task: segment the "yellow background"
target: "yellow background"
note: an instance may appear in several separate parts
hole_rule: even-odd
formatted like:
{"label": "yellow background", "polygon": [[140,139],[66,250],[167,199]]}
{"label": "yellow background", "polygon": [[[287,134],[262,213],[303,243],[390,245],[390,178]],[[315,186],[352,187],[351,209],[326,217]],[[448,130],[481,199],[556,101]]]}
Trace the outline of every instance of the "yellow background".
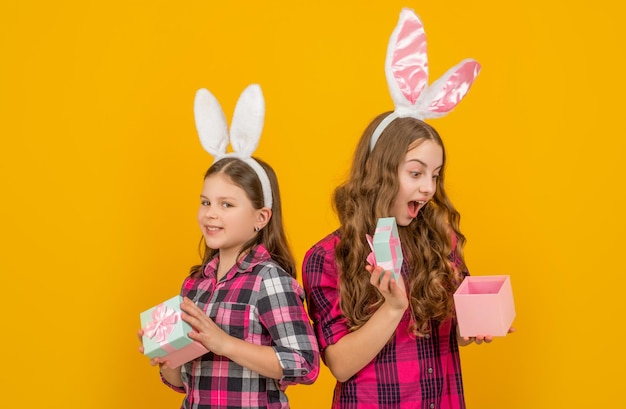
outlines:
{"label": "yellow background", "polygon": [[[486,345],[462,349],[467,404],[471,408],[615,407],[623,403],[624,335],[623,257],[625,123],[623,119],[625,16],[610,0],[558,2],[540,0],[516,1],[265,1],[4,1],[0,5],[0,166],[2,203],[1,284],[1,407],[176,408],[182,397],[160,384],[156,370],[136,351],[139,312],[177,293],[190,265],[197,262],[198,231],[195,216],[202,176],[211,161],[198,142],[191,109],[196,88],[207,87],[219,98],[229,119],[240,91],[251,82],[261,83],[267,103],[266,125],[257,154],[274,165],[280,177],[288,233],[299,264],[306,249],[337,225],[329,204],[332,188],[342,180],[361,131],[376,114],[391,108],[383,68],[386,45],[402,6],[413,7],[424,21],[429,42],[431,82],[465,56],[481,61],[484,69],[465,101],[446,118],[431,121],[444,137],[449,155],[448,191],[462,215],[462,228],[469,240],[465,253],[473,275],[510,274],[517,308],[516,333]],[[293,408],[328,408],[334,383],[326,368],[315,385],[289,388]]]}

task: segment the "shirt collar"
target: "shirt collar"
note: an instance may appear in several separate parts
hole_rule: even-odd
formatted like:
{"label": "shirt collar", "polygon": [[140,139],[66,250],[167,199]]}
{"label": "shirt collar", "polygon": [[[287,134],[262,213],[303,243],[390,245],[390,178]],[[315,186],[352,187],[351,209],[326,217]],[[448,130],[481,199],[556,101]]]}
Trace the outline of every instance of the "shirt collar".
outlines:
{"label": "shirt collar", "polygon": [[[227,273],[227,277],[237,273],[244,273],[250,271],[260,263],[270,260],[271,256],[263,244],[257,244],[244,256],[244,258]],[[219,263],[219,252],[209,262],[204,269],[203,274],[204,277],[214,276]]]}

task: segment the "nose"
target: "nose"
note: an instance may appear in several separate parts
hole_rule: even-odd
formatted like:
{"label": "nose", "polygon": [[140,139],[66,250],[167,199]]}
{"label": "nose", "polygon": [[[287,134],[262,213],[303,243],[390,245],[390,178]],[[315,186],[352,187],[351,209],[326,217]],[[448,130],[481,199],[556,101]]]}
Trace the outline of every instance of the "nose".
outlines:
{"label": "nose", "polygon": [[422,182],[419,187],[419,190],[421,193],[430,194],[434,193],[436,189],[436,179],[430,177],[426,177]]}
{"label": "nose", "polygon": [[207,205],[209,206],[202,206],[200,209],[200,216],[202,219],[207,218],[212,219],[216,218],[216,214],[215,210],[213,206]]}

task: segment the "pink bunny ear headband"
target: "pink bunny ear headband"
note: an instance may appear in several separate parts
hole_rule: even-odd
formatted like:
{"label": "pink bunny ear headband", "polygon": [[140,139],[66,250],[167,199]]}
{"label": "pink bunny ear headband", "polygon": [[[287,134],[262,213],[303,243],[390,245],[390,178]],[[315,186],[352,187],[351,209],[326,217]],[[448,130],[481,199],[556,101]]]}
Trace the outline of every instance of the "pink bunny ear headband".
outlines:
{"label": "pink bunny ear headband", "polygon": [[199,89],[196,94],[194,108],[196,126],[203,148],[214,157],[214,163],[226,157],[235,157],[240,159],[250,166],[256,173],[261,183],[264,197],[264,206],[272,209],[272,194],[270,182],[267,174],[261,165],[255,160],[251,156],[257,147],[264,124],[265,108],[264,98],[260,86],[256,84],[252,84],[245,89],[240,96],[236,105],[231,123],[230,136],[230,142],[233,149],[232,153],[226,153],[226,149],[229,142],[228,126],[222,109],[216,98],[206,89]]}
{"label": "pink bunny ear headband", "polygon": [[400,14],[399,20],[392,34],[389,42],[385,64],[385,71],[390,93],[395,106],[395,111],[382,120],[373,133],[370,143],[371,152],[384,129],[396,118],[411,117],[422,120],[444,116],[454,108],[466,95],[480,70],[480,65],[477,61],[470,59],[465,59],[450,69],[430,86],[428,84],[428,66],[425,31],[421,22],[412,9],[404,8]]}

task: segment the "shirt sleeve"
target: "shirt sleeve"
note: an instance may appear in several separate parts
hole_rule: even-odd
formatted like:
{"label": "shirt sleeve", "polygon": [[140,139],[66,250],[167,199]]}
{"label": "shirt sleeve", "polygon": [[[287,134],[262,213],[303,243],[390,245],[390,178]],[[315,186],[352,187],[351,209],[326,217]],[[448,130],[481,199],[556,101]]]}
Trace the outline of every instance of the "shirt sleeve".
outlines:
{"label": "shirt sleeve", "polygon": [[307,295],[307,303],[309,314],[313,322],[313,326],[322,352],[329,346],[336,343],[349,332],[348,323],[340,308],[339,277],[338,270],[334,258],[334,246],[331,241],[326,241],[314,247],[306,253],[303,263],[302,274],[304,287]]}
{"label": "shirt sleeve", "polygon": [[258,301],[259,318],[261,322],[267,329],[272,337],[276,354],[283,369],[283,377],[279,382],[282,387],[293,384],[311,384],[317,379],[319,372],[319,350],[317,342],[303,303],[304,299],[304,291],[297,281],[279,268],[273,266],[266,269],[261,285]]}
{"label": "shirt sleeve", "polygon": [[173,390],[178,392],[181,393],[185,393],[185,388],[183,387],[175,386],[166,380],[164,376],[163,376],[161,372],[159,372],[161,380],[164,384]]}

